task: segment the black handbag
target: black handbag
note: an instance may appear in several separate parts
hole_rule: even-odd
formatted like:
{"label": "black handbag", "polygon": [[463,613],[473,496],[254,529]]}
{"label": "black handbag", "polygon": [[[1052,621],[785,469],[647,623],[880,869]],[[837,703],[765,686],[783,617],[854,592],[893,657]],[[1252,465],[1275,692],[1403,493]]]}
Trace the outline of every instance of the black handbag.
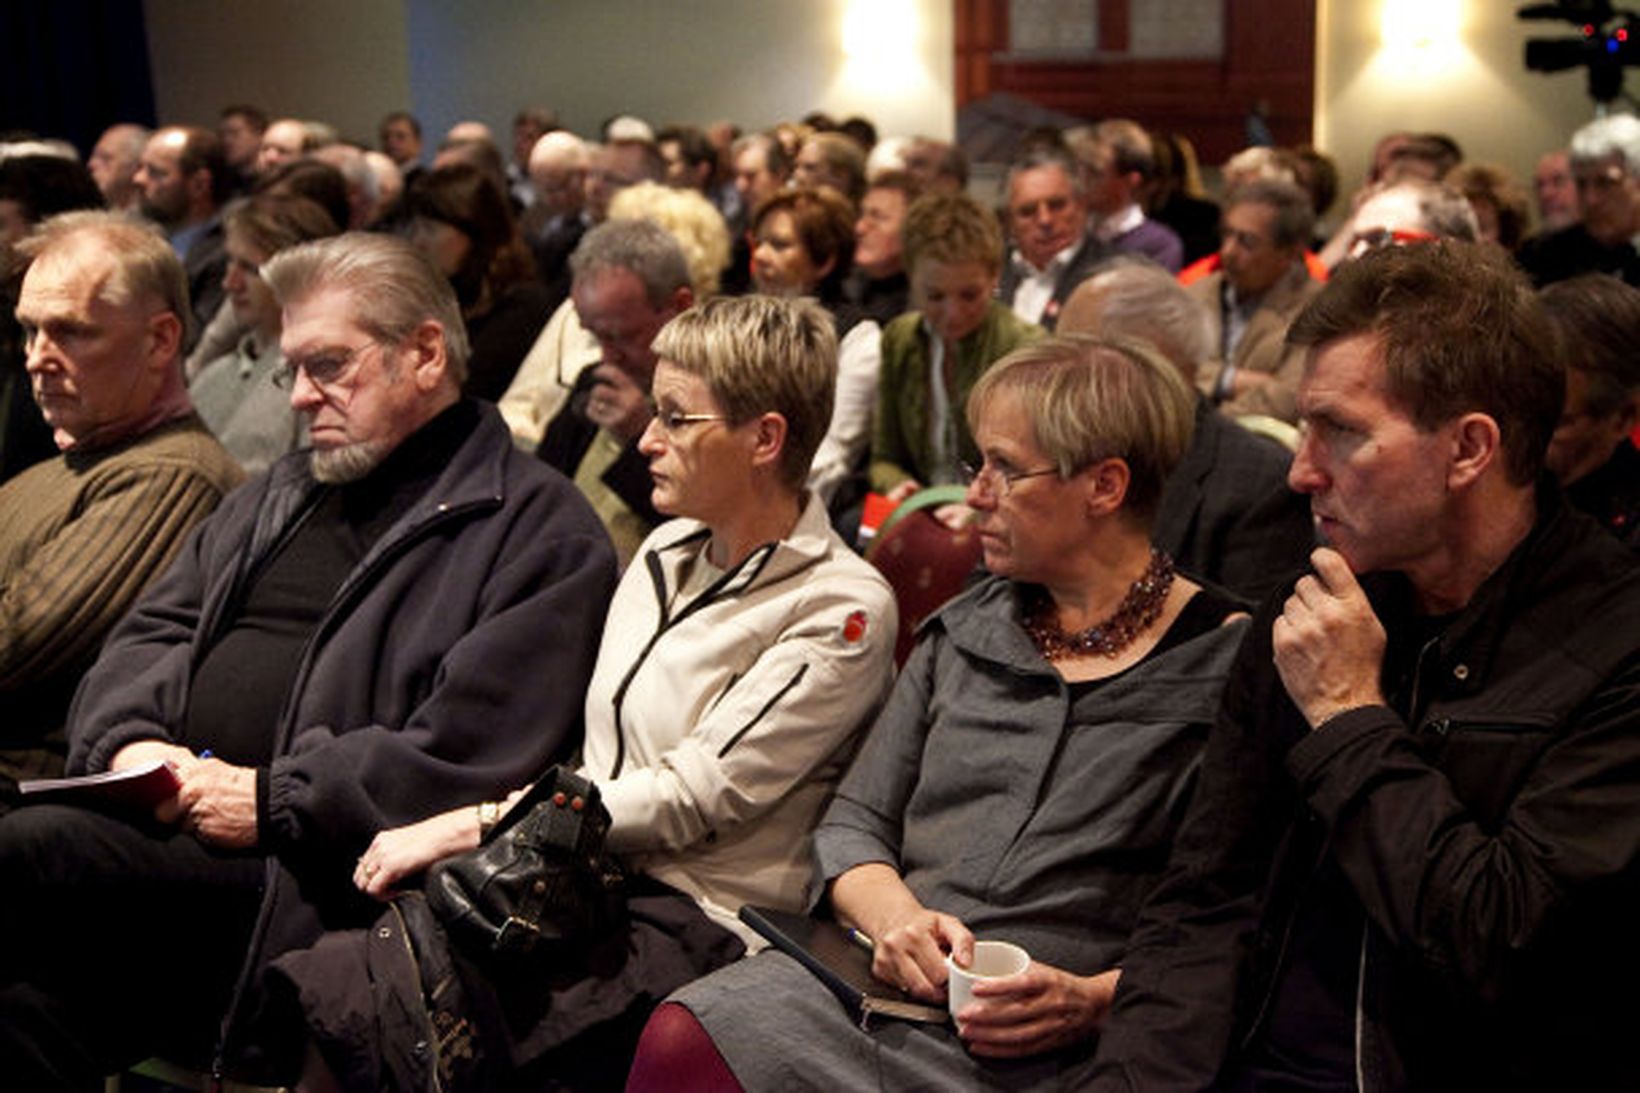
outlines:
{"label": "black handbag", "polygon": [[476,849],[442,860],[428,872],[424,886],[428,904],[459,949],[473,955],[520,957],[563,943],[577,944],[604,935],[623,918],[623,878],[618,863],[603,851],[610,820],[595,784],[555,765],[498,822]]}

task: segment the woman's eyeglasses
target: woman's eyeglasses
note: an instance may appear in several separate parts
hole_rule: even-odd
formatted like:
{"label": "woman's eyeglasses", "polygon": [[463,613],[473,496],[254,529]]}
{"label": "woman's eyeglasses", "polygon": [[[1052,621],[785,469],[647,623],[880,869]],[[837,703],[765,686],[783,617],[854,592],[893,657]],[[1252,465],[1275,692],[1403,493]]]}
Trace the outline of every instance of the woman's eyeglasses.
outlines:
{"label": "woman's eyeglasses", "polygon": [[976,483],[989,493],[993,492],[998,496],[1007,497],[1016,482],[1031,478],[1059,474],[1058,468],[1052,467],[1029,470],[1017,470],[986,461],[977,468],[967,463],[960,464],[963,484],[968,487]]}

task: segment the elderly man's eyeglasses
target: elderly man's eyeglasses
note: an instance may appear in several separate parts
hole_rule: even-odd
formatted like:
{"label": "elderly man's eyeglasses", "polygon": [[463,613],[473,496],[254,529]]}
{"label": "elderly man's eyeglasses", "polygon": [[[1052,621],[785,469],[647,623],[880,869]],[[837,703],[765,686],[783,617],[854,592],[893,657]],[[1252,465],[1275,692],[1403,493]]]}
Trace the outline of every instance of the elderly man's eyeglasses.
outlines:
{"label": "elderly man's eyeglasses", "polygon": [[1390,247],[1433,242],[1439,238],[1433,233],[1416,229],[1395,229],[1379,227],[1361,230],[1355,234],[1350,252],[1353,257],[1369,251]]}
{"label": "elderly man's eyeglasses", "polygon": [[1009,496],[1015,483],[1026,479],[1059,474],[1058,468],[1052,467],[1028,470],[1017,470],[1005,465],[998,465],[987,460],[977,468],[967,463],[960,464],[963,484],[967,486],[978,485],[987,492],[1003,497]]}
{"label": "elderly man's eyeglasses", "polygon": [[675,408],[656,411],[653,421],[668,435],[674,435],[690,424],[729,420],[728,416],[723,414],[687,413]]}
{"label": "elderly man's eyeglasses", "polygon": [[275,385],[284,390],[294,388],[298,371],[306,374],[311,383],[320,389],[333,390],[344,385],[358,357],[367,349],[380,344],[374,340],[349,349],[325,350],[306,357],[289,359],[271,376]]}

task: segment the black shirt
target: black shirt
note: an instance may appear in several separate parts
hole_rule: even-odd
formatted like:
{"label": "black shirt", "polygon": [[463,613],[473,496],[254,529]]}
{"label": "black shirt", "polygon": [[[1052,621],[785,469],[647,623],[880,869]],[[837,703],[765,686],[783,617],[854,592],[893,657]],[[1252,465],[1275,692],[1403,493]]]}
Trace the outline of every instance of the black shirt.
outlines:
{"label": "black shirt", "polygon": [[447,409],[399,445],[375,470],[356,482],[317,488],[305,513],[249,578],[237,597],[238,609],[203,655],[193,674],[181,742],[197,751],[209,748],[224,761],[245,766],[265,766],[271,759],[282,712],[311,637],[346,580],[382,536],[429,488],[480,420],[477,404],[464,400]]}

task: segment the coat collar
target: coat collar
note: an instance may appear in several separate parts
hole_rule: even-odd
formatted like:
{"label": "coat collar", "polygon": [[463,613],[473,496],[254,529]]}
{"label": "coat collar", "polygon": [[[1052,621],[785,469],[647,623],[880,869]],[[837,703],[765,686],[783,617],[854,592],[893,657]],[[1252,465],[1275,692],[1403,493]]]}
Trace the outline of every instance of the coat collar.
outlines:
{"label": "coat collar", "polygon": [[[757,584],[780,581],[821,561],[832,549],[831,526],[824,506],[813,492],[808,494],[796,525],[786,538],[761,545],[717,581],[697,599],[696,603],[740,595]],[[657,531],[654,545],[645,551],[645,559],[663,612],[679,584],[682,567],[706,548],[711,530],[698,520],[679,518]]]}

